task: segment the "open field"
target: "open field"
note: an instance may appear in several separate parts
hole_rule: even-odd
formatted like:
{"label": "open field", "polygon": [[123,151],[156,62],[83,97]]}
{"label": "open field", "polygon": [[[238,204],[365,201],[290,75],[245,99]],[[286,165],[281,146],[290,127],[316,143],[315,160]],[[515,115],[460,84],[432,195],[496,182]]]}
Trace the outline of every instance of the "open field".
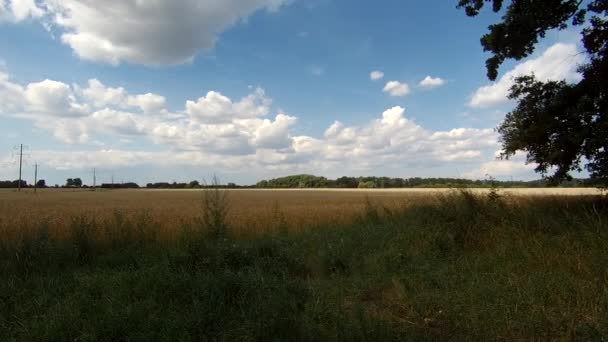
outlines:
{"label": "open field", "polygon": [[[0,191],[0,275],[0,341],[194,341],[343,340],[347,341],[462,340],[557,340],[603,341],[608,339],[608,200],[604,195],[580,194],[590,190],[562,189],[570,196],[547,194],[545,189],[521,190],[496,196],[487,190],[466,191],[418,190],[410,191],[325,191],[250,190],[228,191],[226,222],[214,219],[214,211],[212,191],[117,191],[95,192],[48,190],[37,194]],[[196,220],[206,212],[211,219]]]}
{"label": "open field", "polygon": [[[36,221],[42,219],[46,220],[53,231],[57,228],[60,232],[69,222],[71,216],[86,215],[100,221],[113,217],[117,211],[127,216],[147,214],[155,224],[159,225],[164,236],[170,238],[185,225],[201,215],[201,210],[204,190],[133,190],[95,191],[46,189],[37,193],[18,193],[14,191],[0,191],[0,225],[16,222]],[[400,192],[384,191],[323,191],[249,190],[228,190],[228,222],[232,230],[240,235],[247,235],[272,231],[282,220],[289,230],[296,231],[323,224],[349,224],[363,213],[367,200],[392,209],[404,208],[412,203],[431,199],[428,192],[414,192],[405,194]]]}
{"label": "open field", "polygon": [[[232,230],[241,234],[250,235],[272,231],[280,223],[293,232],[328,223],[341,225],[351,223],[363,214],[368,202],[381,206],[389,210],[400,210],[408,207],[414,203],[426,203],[436,200],[438,195],[456,190],[450,189],[384,189],[380,190],[338,189],[287,189],[267,190],[246,189],[242,190],[227,190],[229,206],[228,222]],[[21,223],[45,219],[53,232],[61,231],[73,216],[80,215],[90,216],[100,221],[113,217],[118,211],[127,216],[146,214],[161,230],[161,234],[169,238],[187,223],[199,216],[201,212],[202,190],[100,190],[96,191],[61,189],[44,189],[35,194],[28,188],[21,193],[5,189],[0,191],[0,227],[16,222]],[[532,188],[530,189],[504,189],[499,192],[510,196],[583,195],[595,195],[601,193],[595,188]],[[486,194],[489,189],[470,189],[471,193]]]}

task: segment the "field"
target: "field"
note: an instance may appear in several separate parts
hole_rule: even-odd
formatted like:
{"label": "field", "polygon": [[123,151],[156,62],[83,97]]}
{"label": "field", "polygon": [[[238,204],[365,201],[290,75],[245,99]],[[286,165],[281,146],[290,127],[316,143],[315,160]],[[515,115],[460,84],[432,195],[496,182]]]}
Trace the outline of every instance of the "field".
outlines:
{"label": "field", "polygon": [[47,189],[36,194],[0,190],[0,325],[0,341],[59,340],[64,341],[335,340],[566,340],[599,341],[608,339],[608,200],[596,189],[509,189],[496,192],[488,190],[253,190],[209,191],[151,190],[83,191]]}
{"label": "field", "polygon": [[[175,238],[175,234],[186,224],[201,215],[203,190],[128,190],[106,191],[59,190],[50,189],[37,193],[20,194],[13,191],[0,191],[0,216],[5,221],[25,222],[42,218],[48,221],[54,232],[62,231],[72,216],[84,214],[100,221],[113,217],[117,211],[129,217],[146,214],[159,226],[164,238]],[[392,192],[342,191],[231,190],[227,192],[228,202],[228,224],[238,236],[270,232],[284,216],[284,223],[292,232],[327,223],[341,224],[350,223],[363,212],[367,198],[372,201],[394,209],[406,206],[413,201],[418,201],[430,198],[427,192],[416,192],[405,196],[401,193]]]}
{"label": "field", "polygon": [[[11,190],[0,190],[0,227],[29,226],[43,218],[47,222],[53,234],[64,234],[71,217],[82,215],[91,217],[100,222],[111,219],[118,213],[128,217],[146,215],[157,225],[163,238],[174,239],[182,227],[201,215],[203,190],[100,190],[96,191],[59,189],[46,189],[34,194],[30,188],[22,193]],[[342,225],[351,223],[365,213],[368,204],[380,206],[389,210],[402,210],[414,204],[428,203],[437,199],[438,195],[454,191],[449,189],[395,189],[377,190],[327,189],[307,190],[251,190],[228,190],[228,222],[230,229],[238,235],[258,235],[275,230],[279,224],[291,231],[299,231],[327,224]],[[546,189],[502,189],[500,193],[513,196],[580,195],[598,194],[599,190],[592,188],[550,188]],[[470,189],[475,193],[487,193],[488,189]]]}

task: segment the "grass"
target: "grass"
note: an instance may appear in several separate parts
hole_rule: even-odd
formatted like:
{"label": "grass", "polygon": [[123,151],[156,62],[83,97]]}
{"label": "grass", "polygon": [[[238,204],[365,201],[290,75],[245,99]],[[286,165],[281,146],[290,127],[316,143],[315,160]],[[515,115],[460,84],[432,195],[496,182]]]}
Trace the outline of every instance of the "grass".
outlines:
{"label": "grass", "polygon": [[390,207],[373,197],[363,197],[356,218],[341,224],[319,222],[314,229],[298,230],[276,229],[290,220],[289,212],[282,211],[279,201],[268,209],[276,221],[273,228],[252,236],[233,229],[216,233],[238,212],[230,195],[226,221],[217,221],[219,208],[204,206],[200,220],[183,220],[176,239],[165,239],[153,214],[115,211],[101,219],[84,215],[71,215],[60,234],[52,234],[46,220],[29,220],[0,239],[0,341],[76,340],[81,341],[316,340],[558,340],[602,341],[608,339],[608,203],[603,196],[542,196],[530,197],[490,196],[465,192],[454,192],[400,207]]}

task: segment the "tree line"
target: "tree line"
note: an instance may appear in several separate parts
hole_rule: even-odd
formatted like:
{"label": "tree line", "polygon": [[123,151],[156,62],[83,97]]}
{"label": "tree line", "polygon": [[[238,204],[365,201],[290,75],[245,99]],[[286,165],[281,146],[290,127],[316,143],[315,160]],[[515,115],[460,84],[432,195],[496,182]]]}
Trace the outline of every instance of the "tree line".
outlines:
{"label": "tree line", "polygon": [[[14,181],[8,180],[4,180],[6,181],[0,181],[0,188],[18,188],[19,186],[19,182],[21,182],[21,188],[33,187],[33,185],[28,183],[24,180],[18,181],[20,180],[12,180]],[[42,188],[46,187],[46,183],[45,180],[38,180],[36,184],[37,188]]]}
{"label": "tree line", "polygon": [[[240,185],[231,182],[226,184],[206,184],[195,180],[188,182],[165,182],[147,183],[145,189],[192,189],[215,188],[235,189],[240,188],[259,188],[263,189],[284,188],[441,188],[458,187],[481,188],[495,187],[514,188],[535,188],[557,186],[555,184],[545,179],[526,181],[502,181],[493,179],[477,180],[458,178],[423,178],[419,177],[405,178],[378,177],[374,176],[350,177],[345,176],[334,179],[307,174],[300,174],[260,181],[254,185]],[[600,185],[596,179],[580,179],[575,178],[556,184],[560,187],[596,187]],[[138,189],[143,187],[133,181],[124,183],[102,183],[95,188],[110,189]],[[55,185],[54,188],[94,188],[87,185],[79,178],[68,178],[64,186]],[[19,180],[0,181],[0,188],[18,188]],[[36,185],[39,189],[48,187],[45,180],[39,180]],[[22,179],[21,188],[32,188],[33,186]]]}
{"label": "tree line", "polygon": [[[324,177],[304,174],[259,181],[256,185],[257,188],[412,188],[477,187],[506,187],[510,188],[517,187],[545,187],[555,185],[544,179],[528,181],[501,181],[490,178],[485,180],[475,180],[459,178],[423,178],[419,177],[407,178],[373,177],[375,176],[363,177],[349,177],[345,176],[335,179],[328,179]],[[559,183],[559,187],[592,187],[597,186],[596,182],[591,179],[573,179]]]}

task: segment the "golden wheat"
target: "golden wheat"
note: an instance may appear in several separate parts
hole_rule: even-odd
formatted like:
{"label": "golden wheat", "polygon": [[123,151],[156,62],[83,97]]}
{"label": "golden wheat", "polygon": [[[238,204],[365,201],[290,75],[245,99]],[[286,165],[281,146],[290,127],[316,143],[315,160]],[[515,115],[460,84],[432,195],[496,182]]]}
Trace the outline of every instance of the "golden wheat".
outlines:
{"label": "golden wheat", "polygon": [[[96,190],[45,189],[34,194],[30,188],[20,193],[13,190],[0,190],[0,234],[10,234],[12,227],[34,227],[44,221],[52,234],[59,237],[69,235],[68,224],[73,217],[85,215],[101,222],[112,218],[117,211],[130,218],[145,212],[159,228],[160,234],[167,238],[175,238],[183,227],[201,215],[203,195],[201,190]],[[282,224],[290,231],[297,231],[324,224],[347,224],[362,216],[369,202],[379,208],[385,208],[391,211],[404,208],[414,203],[421,203],[435,199],[437,194],[444,193],[446,189],[345,190],[330,189],[309,190],[228,190],[229,209],[228,222],[231,230],[240,235],[254,235],[279,229]],[[597,194],[596,189],[506,189],[501,192],[514,195],[564,195]],[[475,189],[476,193],[488,191],[484,189]]]}

